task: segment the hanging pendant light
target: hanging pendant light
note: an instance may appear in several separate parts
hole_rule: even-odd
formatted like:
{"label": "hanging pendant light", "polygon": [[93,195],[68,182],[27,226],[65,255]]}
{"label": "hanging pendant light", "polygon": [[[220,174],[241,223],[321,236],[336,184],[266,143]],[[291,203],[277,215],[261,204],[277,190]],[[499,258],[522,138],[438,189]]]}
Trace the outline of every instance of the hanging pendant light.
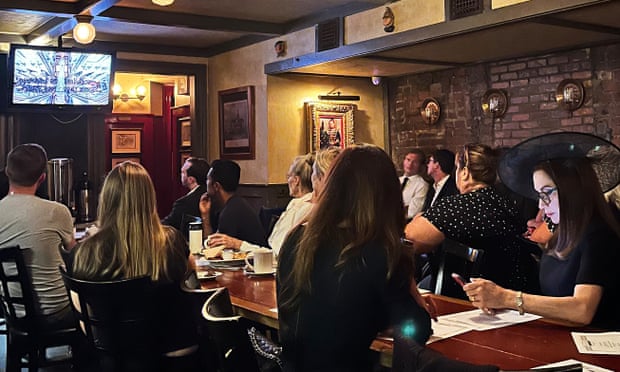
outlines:
{"label": "hanging pendant light", "polygon": [[73,37],[75,41],[81,44],[89,44],[94,41],[96,34],[95,27],[91,23],[93,17],[88,15],[77,15],[76,18],[78,22],[76,26],[73,29]]}

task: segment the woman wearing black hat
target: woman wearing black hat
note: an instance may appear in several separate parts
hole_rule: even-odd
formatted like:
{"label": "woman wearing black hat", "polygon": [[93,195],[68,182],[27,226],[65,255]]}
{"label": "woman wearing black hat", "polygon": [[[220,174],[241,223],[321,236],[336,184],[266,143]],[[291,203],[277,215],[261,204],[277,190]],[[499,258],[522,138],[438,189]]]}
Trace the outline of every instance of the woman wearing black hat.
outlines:
{"label": "woman wearing black hat", "polygon": [[543,295],[534,295],[503,288],[488,280],[476,279],[463,287],[474,306],[484,309],[497,309],[508,308],[565,321],[579,325],[587,325],[616,330],[620,330],[620,272],[617,265],[620,260],[620,228],[603,196],[603,192],[615,186],[620,179],[618,163],[620,151],[616,146],[597,137],[579,133],[557,133],[533,138],[518,145],[505,155],[500,167],[500,175],[504,183],[515,191],[525,196],[538,198],[540,207],[551,221],[553,235],[545,247],[540,264],[540,284]]}

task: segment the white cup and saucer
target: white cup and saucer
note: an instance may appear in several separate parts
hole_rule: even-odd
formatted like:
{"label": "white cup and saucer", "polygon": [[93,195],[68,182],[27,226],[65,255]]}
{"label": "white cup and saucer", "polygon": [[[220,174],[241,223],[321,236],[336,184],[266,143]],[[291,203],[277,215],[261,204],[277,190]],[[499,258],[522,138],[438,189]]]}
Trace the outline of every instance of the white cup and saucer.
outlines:
{"label": "white cup and saucer", "polygon": [[[246,273],[249,275],[259,275],[263,276],[272,275],[275,271],[273,264],[273,253],[271,249],[265,248],[261,248],[254,250],[247,255],[245,259],[247,265],[246,268]],[[249,258],[253,257],[253,263],[250,263]]]}

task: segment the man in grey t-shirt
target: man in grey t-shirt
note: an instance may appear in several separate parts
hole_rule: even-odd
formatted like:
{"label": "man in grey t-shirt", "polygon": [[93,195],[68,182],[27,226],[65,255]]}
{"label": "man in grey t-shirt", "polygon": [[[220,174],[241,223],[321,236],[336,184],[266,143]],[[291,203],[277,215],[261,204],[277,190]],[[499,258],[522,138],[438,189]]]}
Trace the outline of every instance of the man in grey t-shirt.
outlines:
{"label": "man in grey t-shirt", "polygon": [[46,151],[38,144],[24,144],[16,147],[9,153],[5,170],[9,180],[9,194],[0,201],[0,247],[5,247],[19,245],[23,252],[26,265],[30,272],[35,293],[35,306],[45,324],[52,329],[59,329],[76,325],[58,266],[63,262],[58,247],[70,250],[76,243],[74,239],[72,218],[67,207],[59,203],[39,198],[35,194],[36,189],[46,178],[45,170],[47,159]]}

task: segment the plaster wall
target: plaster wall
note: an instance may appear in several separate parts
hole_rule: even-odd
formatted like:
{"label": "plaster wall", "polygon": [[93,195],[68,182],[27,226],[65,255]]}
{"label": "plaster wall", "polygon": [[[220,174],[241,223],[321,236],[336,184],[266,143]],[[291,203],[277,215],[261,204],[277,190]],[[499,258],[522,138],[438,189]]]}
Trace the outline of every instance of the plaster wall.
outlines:
{"label": "plaster wall", "polygon": [[383,87],[372,85],[370,78],[358,79],[330,77],[326,78],[289,75],[268,76],[268,130],[269,134],[268,143],[268,151],[269,183],[280,183],[285,182],[285,174],[295,156],[307,153],[309,149],[309,123],[306,119],[304,104],[308,102],[317,102],[318,95],[323,95],[335,91],[340,91],[344,95],[357,95],[361,97],[360,101],[340,101],[347,104],[351,103],[357,105],[354,120],[355,141],[373,143],[385,149],[386,140],[384,134]]}
{"label": "plaster wall", "polygon": [[383,18],[385,7],[379,7],[363,12],[358,13],[345,17],[344,38],[346,44],[351,44],[376,38],[430,25],[445,22],[445,0],[403,0],[389,5],[394,14],[394,24],[395,28],[393,32],[388,34],[384,31]]}

